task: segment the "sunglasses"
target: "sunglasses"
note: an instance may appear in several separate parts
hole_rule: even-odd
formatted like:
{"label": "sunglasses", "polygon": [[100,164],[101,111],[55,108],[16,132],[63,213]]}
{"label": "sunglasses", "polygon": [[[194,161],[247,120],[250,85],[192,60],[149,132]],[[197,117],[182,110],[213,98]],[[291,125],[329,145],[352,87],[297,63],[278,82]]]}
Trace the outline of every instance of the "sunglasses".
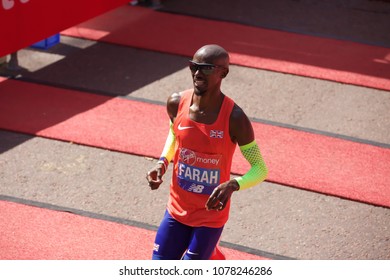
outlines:
{"label": "sunglasses", "polygon": [[189,62],[189,67],[191,71],[192,72],[194,73],[199,70],[204,74],[206,75],[210,75],[214,70],[216,68],[226,68],[223,66],[217,65],[205,63],[198,63],[191,60]]}

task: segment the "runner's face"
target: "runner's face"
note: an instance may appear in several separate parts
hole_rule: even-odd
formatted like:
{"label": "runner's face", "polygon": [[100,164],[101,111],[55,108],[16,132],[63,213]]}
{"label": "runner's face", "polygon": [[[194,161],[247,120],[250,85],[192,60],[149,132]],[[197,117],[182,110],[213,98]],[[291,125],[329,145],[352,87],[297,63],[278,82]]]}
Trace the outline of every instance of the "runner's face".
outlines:
{"label": "runner's face", "polygon": [[222,79],[223,70],[226,69],[222,65],[218,64],[218,61],[214,61],[205,59],[198,55],[195,55],[192,61],[189,62],[189,65],[193,80],[194,90],[195,94],[199,95],[203,95],[206,91],[211,90],[217,87],[219,87]]}

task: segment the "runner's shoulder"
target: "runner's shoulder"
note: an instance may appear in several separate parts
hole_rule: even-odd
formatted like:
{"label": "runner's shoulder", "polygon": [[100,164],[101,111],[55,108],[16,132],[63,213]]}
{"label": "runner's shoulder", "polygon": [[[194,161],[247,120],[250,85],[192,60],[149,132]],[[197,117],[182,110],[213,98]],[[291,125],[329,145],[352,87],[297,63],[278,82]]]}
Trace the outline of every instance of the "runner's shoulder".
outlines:
{"label": "runner's shoulder", "polygon": [[178,105],[180,102],[181,97],[181,93],[179,92],[176,92],[172,93],[168,98],[167,103],[168,107],[170,105]]}
{"label": "runner's shoulder", "polygon": [[247,115],[245,113],[241,107],[235,103],[234,104],[230,117],[230,123],[233,124],[239,124],[248,119]]}
{"label": "runner's shoulder", "polygon": [[185,91],[183,92],[175,92],[170,95],[167,100],[167,110],[169,115],[172,121],[177,115],[177,114],[181,98],[185,92]]}

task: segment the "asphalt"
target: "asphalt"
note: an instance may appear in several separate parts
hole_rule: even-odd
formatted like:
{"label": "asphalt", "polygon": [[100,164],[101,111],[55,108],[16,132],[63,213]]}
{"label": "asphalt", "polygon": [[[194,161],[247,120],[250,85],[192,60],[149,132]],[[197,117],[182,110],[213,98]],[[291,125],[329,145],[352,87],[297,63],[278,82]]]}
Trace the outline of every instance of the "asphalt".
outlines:
{"label": "asphalt", "polygon": [[[155,164],[153,159],[0,130],[0,199],[8,200],[108,219],[147,228],[156,229],[164,211],[168,193],[169,174],[159,190],[151,192],[146,185],[145,174]],[[266,182],[258,186],[234,195],[231,216],[222,237],[225,245],[264,254],[276,258],[313,259],[390,259],[390,209],[347,200]],[[390,147],[390,93],[386,91],[237,66],[232,66],[229,75],[224,81],[223,90],[241,106],[252,120],[338,137],[388,148]],[[191,86],[191,79],[185,64],[188,58],[110,44],[95,42],[62,36],[61,43],[46,51],[28,48],[18,51],[19,64],[23,68],[18,71],[9,71],[4,64],[0,70],[2,75],[26,81],[82,90],[122,98],[134,99],[163,105],[171,93]],[[246,1],[244,6],[236,1],[168,1],[163,1],[162,10],[201,17],[238,22],[245,24],[389,47],[389,3],[384,1],[277,1],[277,3]]]}

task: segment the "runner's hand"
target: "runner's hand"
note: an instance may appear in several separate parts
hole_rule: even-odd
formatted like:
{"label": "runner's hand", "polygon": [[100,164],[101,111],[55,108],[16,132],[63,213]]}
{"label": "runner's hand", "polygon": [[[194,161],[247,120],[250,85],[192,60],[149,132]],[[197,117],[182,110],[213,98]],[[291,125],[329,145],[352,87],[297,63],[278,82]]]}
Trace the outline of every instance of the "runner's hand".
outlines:
{"label": "runner's hand", "polygon": [[162,182],[163,182],[162,177],[163,176],[165,172],[165,168],[163,164],[157,164],[153,169],[148,172],[146,178],[148,182],[148,184],[152,191],[158,189]]}
{"label": "runner's hand", "polygon": [[233,192],[238,190],[239,186],[236,180],[235,181],[234,179],[227,182],[221,184],[217,187],[214,190],[207,201],[205,206],[207,210],[211,210],[222,211],[226,206]]}

